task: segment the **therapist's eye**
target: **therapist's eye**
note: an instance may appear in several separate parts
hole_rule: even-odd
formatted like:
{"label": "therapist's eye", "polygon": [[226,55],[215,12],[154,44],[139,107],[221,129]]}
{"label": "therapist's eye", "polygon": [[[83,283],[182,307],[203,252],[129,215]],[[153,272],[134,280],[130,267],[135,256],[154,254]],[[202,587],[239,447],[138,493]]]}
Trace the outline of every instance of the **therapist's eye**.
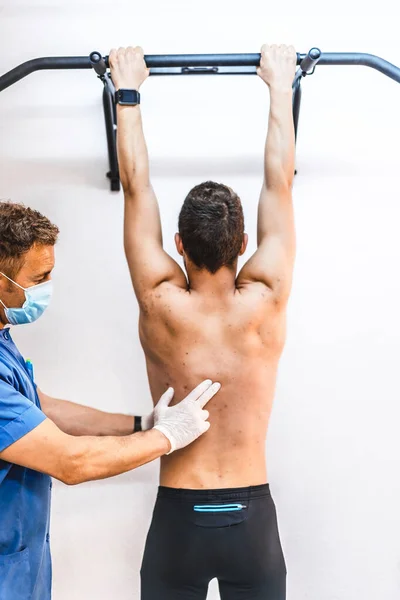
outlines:
{"label": "therapist's eye", "polygon": [[47,274],[45,275],[39,279],[36,280],[35,283],[37,285],[44,283],[49,280],[50,276],[50,274]]}

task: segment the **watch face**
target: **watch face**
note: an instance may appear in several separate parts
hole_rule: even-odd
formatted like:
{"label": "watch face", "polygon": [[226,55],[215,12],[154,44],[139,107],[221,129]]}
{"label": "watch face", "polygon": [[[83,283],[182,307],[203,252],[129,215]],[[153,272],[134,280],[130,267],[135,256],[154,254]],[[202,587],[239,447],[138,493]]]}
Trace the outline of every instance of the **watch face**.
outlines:
{"label": "watch face", "polygon": [[137,91],[136,90],[126,89],[120,89],[118,92],[118,98],[120,103],[133,104],[137,104],[139,95]]}

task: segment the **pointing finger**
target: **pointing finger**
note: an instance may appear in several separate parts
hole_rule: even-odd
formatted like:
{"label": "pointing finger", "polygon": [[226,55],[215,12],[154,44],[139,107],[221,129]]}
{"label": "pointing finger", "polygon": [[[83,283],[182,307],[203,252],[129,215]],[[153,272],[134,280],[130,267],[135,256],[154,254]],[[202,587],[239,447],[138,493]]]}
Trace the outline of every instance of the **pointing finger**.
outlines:
{"label": "pointing finger", "polygon": [[189,394],[183,401],[191,401],[193,402],[199,399],[199,398],[204,392],[210,388],[212,384],[212,380],[206,380],[201,383],[193,390]]}
{"label": "pointing finger", "polygon": [[220,389],[221,388],[221,384],[219,383],[215,383],[209,387],[198,399],[197,402],[200,406],[202,408],[215,396]]}

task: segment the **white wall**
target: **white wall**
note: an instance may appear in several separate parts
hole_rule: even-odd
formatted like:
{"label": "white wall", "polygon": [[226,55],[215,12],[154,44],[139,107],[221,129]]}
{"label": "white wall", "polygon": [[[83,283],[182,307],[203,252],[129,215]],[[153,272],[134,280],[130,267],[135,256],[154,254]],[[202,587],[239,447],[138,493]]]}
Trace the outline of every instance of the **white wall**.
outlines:
{"label": "white wall", "polygon": [[[268,446],[271,484],[279,511],[280,526],[288,567],[288,600],[398,600],[400,592],[400,495],[399,384],[400,322],[399,316],[400,196],[398,185],[400,120],[400,85],[367,68],[322,67],[304,83],[295,196],[298,237],[298,256],[289,317],[289,337],[282,362]],[[137,331],[137,309],[123,255],[121,242],[122,196],[108,192],[106,146],[101,106],[101,86],[92,72],[36,72],[0,95],[0,141],[1,197],[24,202],[49,215],[61,228],[55,277],[56,293],[51,310],[38,324],[14,332],[22,351],[34,360],[39,385],[49,393],[113,411],[138,412],[150,410],[150,398]],[[294,43],[301,53],[318,44],[324,51],[367,51],[400,64],[396,1],[383,0],[369,10],[361,0],[322,5],[313,15],[313,5],[302,7],[292,0],[286,3],[209,1],[200,3],[85,0],[0,0],[0,73],[35,55],[85,55],[96,48],[106,54],[112,45],[141,44],[147,53],[256,52],[263,41]],[[179,207],[190,186],[208,178],[226,182],[241,194],[253,251],[257,200],[262,170],[262,152],[267,120],[267,90],[257,78],[151,78],[143,88],[143,114],[167,243],[171,251]],[[156,463],[127,476],[73,488],[54,485],[52,536],[55,600],[139,599],[139,566],[157,483]],[[219,598],[213,584],[208,598]]]}

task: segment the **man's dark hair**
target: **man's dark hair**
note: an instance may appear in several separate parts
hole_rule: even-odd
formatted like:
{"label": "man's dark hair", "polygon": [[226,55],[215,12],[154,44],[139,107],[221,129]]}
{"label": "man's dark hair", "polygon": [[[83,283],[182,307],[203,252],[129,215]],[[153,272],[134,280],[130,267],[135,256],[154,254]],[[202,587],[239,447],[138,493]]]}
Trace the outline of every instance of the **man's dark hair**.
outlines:
{"label": "man's dark hair", "polygon": [[22,204],[0,201],[0,271],[11,277],[15,276],[19,271],[22,266],[25,254],[35,245],[55,245],[59,231],[58,227],[51,223],[47,218],[37,211],[25,206]]}
{"label": "man's dark hair", "polygon": [[179,231],[185,251],[192,262],[199,268],[204,268],[213,274],[224,266],[232,266],[239,255],[243,241],[244,229],[244,218],[241,202],[238,196],[228,187],[211,181],[208,181],[194,187],[186,197],[179,215]]}

